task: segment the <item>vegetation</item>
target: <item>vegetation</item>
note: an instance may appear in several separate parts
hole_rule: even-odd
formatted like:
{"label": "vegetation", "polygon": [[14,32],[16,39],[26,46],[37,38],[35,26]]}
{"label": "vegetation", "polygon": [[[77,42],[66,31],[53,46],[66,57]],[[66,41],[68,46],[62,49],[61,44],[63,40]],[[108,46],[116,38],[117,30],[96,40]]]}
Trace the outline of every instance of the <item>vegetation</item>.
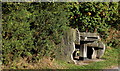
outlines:
{"label": "vegetation", "polygon": [[[49,57],[54,58],[54,50],[59,47],[57,46],[61,41],[63,34],[63,33],[68,27],[77,28],[82,32],[96,32],[100,34],[102,38],[103,42],[104,40],[108,47],[117,47],[117,48],[109,50],[106,51],[106,54],[103,58],[107,58],[106,59],[105,63],[106,63],[110,61],[112,63],[107,65],[107,66],[112,64],[114,65],[117,61],[112,61],[113,60],[106,55],[109,54],[111,55],[109,56],[115,57],[119,44],[119,37],[120,25],[118,21],[119,16],[118,13],[118,3],[116,2],[103,2],[105,3],[99,2],[88,2],[62,3],[37,3],[33,2],[25,3],[11,3],[13,2],[6,3],[8,2],[2,4],[2,12],[3,10],[2,19],[2,28],[3,26],[2,37],[3,37],[2,42],[3,60],[3,64],[8,66],[8,68],[20,68],[15,65],[11,63],[17,60],[17,59],[22,58],[29,63],[38,62],[41,58],[45,57]],[[78,67],[74,65],[70,66],[68,64],[68,68],[75,68],[80,68],[85,69],[85,67],[88,68],[93,68],[88,65],[89,66],[86,66]],[[100,67],[98,68],[102,68],[102,67],[99,63],[94,63],[90,66],[94,66],[94,64],[98,64]],[[103,62],[103,66],[106,66]],[[96,69],[98,69],[97,66]]]}
{"label": "vegetation", "polygon": [[107,68],[108,69],[112,67],[113,66],[118,66],[118,59],[119,51],[120,49],[108,48],[105,53],[105,55],[101,58],[105,61],[94,62],[90,62],[90,64],[86,65],[80,65],[82,66],[79,65],[69,64],[62,61],[58,61],[56,62],[62,66],[62,67],[66,67],[66,69],[106,69]]}
{"label": "vegetation", "polygon": [[117,30],[118,28],[116,25],[120,24],[117,22],[119,17],[118,12],[118,3],[114,3],[113,1],[113,3],[103,2],[104,3],[98,2],[86,2],[88,3],[83,2],[81,3],[73,4],[71,8],[70,6],[70,9],[69,9],[71,13],[70,20],[70,26],[74,27],[78,27],[81,32],[96,32],[100,33],[100,35],[104,38],[106,38],[109,34],[108,32],[111,27],[115,27]]}
{"label": "vegetation", "polygon": [[[3,63],[8,64],[10,60],[12,60],[18,57],[26,57],[26,56],[30,58],[30,62],[32,60],[36,60],[37,58],[41,58],[44,56],[51,55],[54,53],[52,52],[54,49],[56,44],[60,43],[60,39],[63,32],[65,30],[67,21],[66,14],[63,10],[64,9],[58,7],[62,7],[63,4],[43,3],[3,3],[3,12],[4,10],[3,17],[3,33],[2,31],[3,37],[3,56],[4,58]],[[48,5],[50,6],[47,6]],[[9,56],[11,57],[8,57]]]}

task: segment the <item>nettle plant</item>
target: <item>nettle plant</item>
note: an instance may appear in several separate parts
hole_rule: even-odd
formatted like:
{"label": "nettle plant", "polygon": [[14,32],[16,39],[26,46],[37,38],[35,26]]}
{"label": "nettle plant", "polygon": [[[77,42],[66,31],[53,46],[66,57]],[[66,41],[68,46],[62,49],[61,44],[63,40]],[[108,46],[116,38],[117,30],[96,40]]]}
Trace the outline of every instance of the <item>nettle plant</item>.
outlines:
{"label": "nettle plant", "polygon": [[114,27],[116,28],[116,26],[118,23],[117,24],[118,18],[118,3],[114,2],[79,2],[75,3],[70,3],[73,5],[69,6],[68,12],[69,10],[70,14],[71,14],[69,18],[71,23],[70,22],[70,26],[77,28],[82,32],[96,32],[100,33],[103,38],[106,38],[109,34],[108,32],[109,28]]}

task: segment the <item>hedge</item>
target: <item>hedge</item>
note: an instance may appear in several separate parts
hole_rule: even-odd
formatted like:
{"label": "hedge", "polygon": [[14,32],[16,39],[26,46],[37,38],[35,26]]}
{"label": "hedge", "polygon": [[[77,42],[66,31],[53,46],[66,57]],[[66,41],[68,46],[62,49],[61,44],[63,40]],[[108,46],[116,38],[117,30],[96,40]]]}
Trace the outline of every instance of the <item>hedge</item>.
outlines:
{"label": "hedge", "polygon": [[43,57],[46,56],[52,57],[54,53],[54,49],[59,48],[55,45],[58,45],[61,41],[61,39],[63,35],[63,33],[68,27],[77,28],[82,32],[96,32],[101,34],[102,38],[106,39],[108,37],[110,28],[115,28],[116,30],[120,30],[120,26],[118,22],[118,18],[120,17],[118,13],[118,3],[116,2],[74,2],[68,3],[70,2],[64,3],[43,3],[31,2],[27,3],[9,2],[5,2],[3,3],[2,4],[2,12],[3,10],[2,17],[2,25],[3,29],[2,34],[2,42],[3,60],[3,64],[9,64],[9,62],[14,60],[18,58],[19,57],[27,57],[31,60],[30,61],[38,60]]}

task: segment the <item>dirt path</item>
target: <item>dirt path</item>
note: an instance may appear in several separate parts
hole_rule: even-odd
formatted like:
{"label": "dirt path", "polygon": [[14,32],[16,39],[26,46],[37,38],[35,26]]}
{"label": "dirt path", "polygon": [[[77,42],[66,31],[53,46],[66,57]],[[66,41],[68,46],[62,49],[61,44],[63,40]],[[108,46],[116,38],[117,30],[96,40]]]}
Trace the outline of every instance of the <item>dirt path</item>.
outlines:
{"label": "dirt path", "polygon": [[[87,65],[94,62],[104,61],[104,59],[95,59],[91,60],[87,60],[83,61],[78,62],[80,61],[76,62],[79,64],[76,65]],[[118,69],[118,71],[120,71],[120,67],[116,66],[112,66],[104,69]]]}
{"label": "dirt path", "polygon": [[77,65],[87,65],[94,62],[104,61],[104,59],[90,59],[88,60],[83,61],[79,61],[78,60]]}
{"label": "dirt path", "polygon": [[120,68],[117,66],[113,66],[109,68],[106,69],[119,69],[119,71],[120,71]]}
{"label": "dirt path", "polygon": [[114,67],[113,69],[118,69],[118,67]]}
{"label": "dirt path", "polygon": [[118,67],[114,67],[111,69],[118,69]]}

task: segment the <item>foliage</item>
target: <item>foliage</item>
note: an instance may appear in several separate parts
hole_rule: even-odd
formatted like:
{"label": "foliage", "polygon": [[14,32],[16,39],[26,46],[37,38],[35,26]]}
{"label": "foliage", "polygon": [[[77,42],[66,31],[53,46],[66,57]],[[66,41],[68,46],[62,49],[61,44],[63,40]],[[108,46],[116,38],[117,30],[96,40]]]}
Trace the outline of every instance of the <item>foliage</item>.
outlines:
{"label": "foliage", "polygon": [[4,10],[3,16],[2,23],[3,21],[2,27],[3,25],[3,29],[2,33],[3,39],[2,41],[3,45],[2,44],[3,50],[2,48],[3,52],[3,57],[4,61],[3,59],[4,63],[6,63],[6,65],[9,61],[14,59],[20,56],[22,57],[26,56],[30,56],[32,55],[31,52],[30,52],[33,47],[33,39],[32,32],[29,27],[30,27],[29,22],[28,24],[28,20],[30,16],[31,15],[29,11],[26,11],[28,10],[24,8],[18,9],[19,8],[22,6],[17,7],[19,6],[15,3],[16,4],[10,3],[4,3],[3,6],[3,12]]}
{"label": "foliage", "polygon": [[118,39],[116,38],[113,39],[108,41],[107,44],[108,46],[112,47],[116,48],[114,47],[119,48],[120,44],[119,41],[120,43],[119,37]]}
{"label": "foliage", "polygon": [[[31,60],[30,61],[39,59],[43,57],[44,56],[50,56],[54,54],[54,52],[53,52],[56,47],[54,46],[59,43],[60,43],[63,32],[66,28],[67,18],[66,16],[67,14],[64,10],[64,4],[60,3],[23,3],[3,3],[2,8],[3,6],[3,20],[2,18],[3,26],[3,33],[2,31],[3,41],[3,62],[4,64],[8,64],[11,61],[18,57],[27,57]],[[63,8],[61,8],[62,6]]]}
{"label": "foliage", "polygon": [[109,28],[113,27],[117,28],[118,22],[117,24],[118,18],[118,3],[116,2],[90,2],[84,3],[86,2],[79,2],[81,3],[77,2],[79,3],[72,3],[73,5],[69,7],[69,11],[71,12],[71,16],[69,17],[70,19],[70,26],[80,28],[78,29],[82,32],[96,32],[100,33],[100,35],[104,38],[106,38],[109,34],[108,32]]}
{"label": "foliage", "polygon": [[[61,42],[62,34],[63,36],[63,31],[67,28],[66,24],[68,21],[66,15],[68,14],[64,11],[64,7],[63,6],[65,5],[63,4],[57,3],[53,4],[55,3],[43,3],[39,4],[39,3],[35,5],[31,4],[34,7],[30,8],[34,10],[35,11],[31,14],[34,14],[31,16],[30,25],[31,25],[30,29],[34,31],[33,33],[34,39],[34,44],[35,48],[33,50],[38,54],[39,52],[40,56],[43,56],[48,55],[46,56],[53,54],[54,49],[56,49],[55,45],[56,45]],[[62,7],[63,7],[62,9],[61,7]],[[45,6],[47,7],[44,7]]]}
{"label": "foliage", "polygon": [[[118,18],[120,17],[118,14],[118,3],[116,2],[87,2],[61,3],[51,3],[47,2],[43,3],[35,2],[29,2],[21,3],[13,2],[6,3],[8,2],[2,4],[2,12],[3,10],[2,19],[2,28],[3,26],[2,37],[3,37],[2,42],[3,60],[3,64],[10,64],[10,61],[12,61],[19,57],[28,58],[29,62],[30,61],[38,60],[44,56],[47,56],[52,57],[54,54],[56,48],[57,48],[56,44],[57,46],[61,41],[61,40],[63,33],[67,28],[68,27],[78,28],[81,32],[96,32],[100,33],[101,37],[105,39],[110,35],[108,31],[109,31],[109,28],[114,28],[119,31],[120,27]],[[116,46],[119,42],[118,40],[114,39],[114,40],[107,43],[109,44],[107,45],[116,47]],[[112,44],[109,43],[113,42],[112,43]]]}

